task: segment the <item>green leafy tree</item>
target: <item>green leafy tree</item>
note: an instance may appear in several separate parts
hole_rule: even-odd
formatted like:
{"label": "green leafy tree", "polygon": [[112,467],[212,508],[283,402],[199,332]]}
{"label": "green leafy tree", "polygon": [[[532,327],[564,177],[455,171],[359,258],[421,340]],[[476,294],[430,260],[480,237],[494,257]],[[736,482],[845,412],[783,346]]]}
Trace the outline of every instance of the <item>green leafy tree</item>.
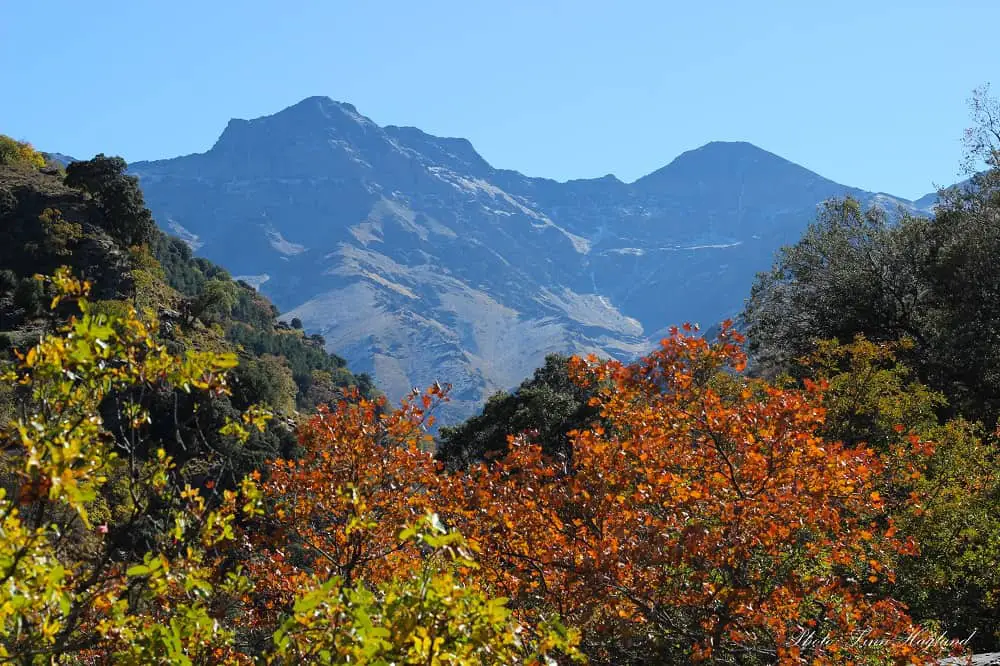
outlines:
{"label": "green leafy tree", "polygon": [[42,283],[32,278],[22,278],[18,282],[13,295],[13,301],[16,306],[23,309],[26,317],[32,318],[37,317],[45,312],[45,291]]}
{"label": "green leafy tree", "polygon": [[67,166],[65,184],[82,190],[91,195],[90,214],[93,222],[104,229],[126,246],[148,243],[157,231],[151,214],[146,205],[136,177],[125,174],[127,163],[120,157],[110,157],[100,154],[90,160],[74,162]]}
{"label": "green leafy tree", "polygon": [[[231,519],[209,511],[196,489],[179,489],[171,482],[173,463],[162,451],[147,462],[136,457],[149,416],[140,394],[172,386],[191,391],[225,392],[225,371],[236,364],[233,356],[191,352],[176,358],[154,340],[153,330],[132,310],[125,318],[113,320],[92,313],[86,295],[90,287],[61,270],[51,281],[57,299],[76,298],[82,315],[71,319],[58,334],[45,337],[3,371],[3,381],[20,387],[24,397],[16,418],[3,425],[0,436],[5,483],[0,490],[0,519],[4,536],[0,543],[0,660],[29,664],[54,663],[71,654],[83,654],[120,640],[132,647],[152,643],[174,646],[174,653],[197,655],[227,645],[228,638],[211,616],[209,600],[217,586],[233,591],[240,586],[238,575],[216,582],[215,571],[205,565],[211,546],[231,532]],[[167,507],[161,513],[171,527],[137,565],[127,566],[114,546],[113,530],[129,530],[152,506]],[[115,396],[124,397],[119,403],[124,427],[111,431],[103,426],[102,405]],[[113,514],[108,510],[106,490],[111,479],[121,479],[124,498]],[[149,609],[165,614],[159,623]]]}
{"label": "green leafy tree", "polygon": [[974,634],[972,645],[981,650],[993,650],[1000,642],[1000,573],[994,564],[1000,559],[1000,517],[995,510],[1000,496],[1000,471],[995,464],[998,448],[976,425],[959,418],[941,424],[938,416],[946,398],[917,380],[914,372],[897,357],[907,353],[913,342],[875,343],[860,337],[848,345],[824,340],[804,364],[812,380],[824,383],[825,437],[859,447],[871,446],[890,463],[881,495],[887,499],[890,516],[899,533],[919,544],[919,551],[900,555],[894,565],[895,576],[879,584],[880,592],[905,602],[914,618],[954,638],[965,638]]}
{"label": "green leafy tree", "polygon": [[196,298],[189,303],[188,309],[191,317],[203,319],[208,322],[218,322],[228,317],[237,302],[237,287],[232,281],[213,278],[204,282]]}
{"label": "green leafy tree", "polygon": [[811,351],[816,340],[829,339],[851,340],[858,332],[873,340],[896,340],[905,335],[922,342],[925,332],[922,325],[929,297],[923,284],[923,273],[926,265],[928,224],[925,220],[907,217],[895,225],[890,224],[884,212],[875,207],[865,211],[857,201],[849,199],[826,202],[816,220],[797,243],[780,251],[772,269],[759,275],[752,289],[744,314],[750,348],[759,369],[765,372],[784,369]]}
{"label": "green leafy tree", "polygon": [[1000,274],[996,270],[996,257],[1000,255],[1000,169],[997,164],[997,103],[982,92],[972,102],[976,126],[966,135],[970,156],[988,167],[964,185],[942,191],[932,219],[905,217],[893,225],[877,209],[865,212],[852,200],[827,203],[817,220],[798,243],[779,252],[772,270],[758,276],[743,314],[758,372],[796,371],[797,360],[810,352],[818,339],[852,340],[859,333],[874,341],[894,341],[906,336],[914,343],[905,355],[919,379],[946,396],[951,412],[994,426],[1000,413],[1000,302]]}
{"label": "green leafy tree", "polygon": [[66,220],[58,209],[46,208],[39,218],[45,237],[45,250],[52,255],[63,257],[70,255],[74,246],[79,242],[83,235],[82,226],[78,223]]}
{"label": "green leafy tree", "polygon": [[488,458],[502,456],[508,449],[508,437],[528,432],[548,453],[567,455],[569,451],[568,431],[585,427],[597,416],[597,409],[587,404],[593,392],[572,381],[569,375],[567,357],[554,354],[546,358],[544,366],[536,370],[533,376],[512,393],[499,392],[491,397],[484,406],[482,413],[457,426],[442,428],[437,445],[437,457],[453,467],[462,467]]}
{"label": "green leafy tree", "polygon": [[899,425],[906,424],[908,430],[926,435],[939,426],[938,412],[946,403],[945,396],[920,382],[911,368],[898,359],[907,355],[914,345],[908,338],[897,342],[874,342],[859,335],[851,343],[843,344],[835,340],[818,341],[814,352],[802,361],[811,380],[827,382],[828,388],[823,399],[827,416],[823,431],[826,438],[855,446],[868,445],[883,453],[887,453],[900,436]]}
{"label": "green leafy tree", "polygon": [[265,354],[258,357],[248,358],[235,372],[237,384],[235,391],[247,404],[263,403],[284,414],[290,414],[295,412],[297,387],[291,370],[280,356]]}

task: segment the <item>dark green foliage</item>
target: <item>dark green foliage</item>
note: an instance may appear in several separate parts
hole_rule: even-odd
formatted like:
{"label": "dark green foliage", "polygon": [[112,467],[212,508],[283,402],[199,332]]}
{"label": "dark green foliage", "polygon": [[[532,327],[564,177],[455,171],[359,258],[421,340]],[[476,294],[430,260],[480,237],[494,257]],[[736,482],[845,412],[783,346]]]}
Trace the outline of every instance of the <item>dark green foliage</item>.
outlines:
{"label": "dark green foliage", "polygon": [[291,371],[298,390],[297,403],[303,408],[316,406],[307,397],[314,382],[314,373],[318,371],[326,373],[335,387],[357,386],[362,394],[371,397],[376,393],[370,377],[366,374],[355,375],[346,369],[346,363],[342,358],[327,353],[320,344],[296,331],[275,329],[258,328],[236,321],[227,330],[227,338],[255,355],[274,355],[283,357]]}
{"label": "dark green foliage", "polygon": [[997,267],[1000,254],[1000,170],[995,169],[972,179],[971,186],[946,193],[931,228],[931,261],[927,264],[924,287],[934,298],[925,327],[928,346],[926,373],[930,382],[945,391],[958,411],[969,418],[983,420],[991,427],[1000,415],[1000,272]]}
{"label": "dark green foliage", "polygon": [[149,243],[157,230],[151,214],[146,207],[137,177],[126,175],[127,163],[120,157],[108,157],[100,154],[91,160],[73,162],[67,166],[65,181],[67,186],[82,190],[91,196],[89,210],[92,222],[104,229],[126,247]]}
{"label": "dark green foliage", "polygon": [[42,283],[29,277],[20,279],[13,293],[13,302],[14,306],[23,310],[26,317],[30,318],[40,316],[46,311],[47,301]]}
{"label": "dark green foliage", "polygon": [[545,365],[536,370],[532,378],[524,382],[512,393],[497,393],[489,399],[480,414],[455,427],[441,428],[437,449],[437,457],[452,467],[461,467],[502,454],[508,449],[507,436],[527,433],[531,441],[541,444],[546,452],[556,455],[566,455],[570,452],[566,432],[586,426],[597,417],[596,409],[588,405],[589,392],[576,385],[568,375],[567,357],[555,354],[547,356]]}
{"label": "dark green foliage", "polygon": [[293,329],[299,330],[303,330],[303,324],[301,320],[297,316],[291,320],[290,324]]}
{"label": "dark green foliage", "polygon": [[67,166],[65,182],[67,186],[83,190],[91,194],[95,195],[123,176],[127,167],[126,161],[119,156],[107,157],[102,153],[89,160],[74,162]]}
{"label": "dark green foliage", "polygon": [[0,295],[7,295],[13,293],[17,286],[19,281],[16,273],[9,269],[2,269],[0,272]]}
{"label": "dark green foliage", "polygon": [[163,268],[167,284],[182,294],[188,296],[192,296],[196,294],[202,282],[206,279],[193,261],[193,256],[190,248],[184,241],[179,238],[162,234],[157,234],[150,244],[150,249]]}
{"label": "dark green foliage", "polygon": [[231,280],[230,275],[225,269],[203,258],[194,257],[189,246],[179,238],[162,234],[156,234],[150,243],[151,251],[163,268],[167,283],[183,295],[194,298],[200,293],[205,282],[212,279]]}
{"label": "dark green foliage", "polygon": [[816,340],[836,338],[847,342],[859,333],[876,342],[910,338],[915,343],[908,358],[920,379],[947,396],[952,412],[993,425],[1000,414],[1000,277],[995,259],[1000,255],[1000,177],[995,170],[974,178],[970,186],[945,193],[933,219],[904,218],[892,226],[877,212],[862,213],[857,203],[850,200],[827,204],[821,216],[796,245],[781,250],[773,270],[758,277],[743,315],[758,372],[796,371],[796,360],[810,352]]}
{"label": "dark green foliage", "polygon": [[259,356],[249,356],[242,359],[240,364],[234,373],[235,395],[248,405],[262,402],[284,413],[291,413],[296,407],[294,399],[298,391],[290,369],[283,357],[266,354]]}
{"label": "dark green foliage", "polygon": [[188,312],[190,316],[198,318],[207,323],[215,323],[223,321],[229,317],[236,302],[237,297],[236,293],[237,287],[235,283],[229,280],[224,280],[216,278],[211,278],[203,283],[196,297],[188,302]]}
{"label": "dark green foliage", "polygon": [[252,287],[242,282],[237,282],[237,299],[230,317],[235,321],[244,323],[254,328],[271,328],[279,313],[278,309],[271,302]]}
{"label": "dark green foliage", "polygon": [[11,190],[5,187],[0,188],[0,217],[4,217],[11,213],[16,209],[17,203],[17,199]]}
{"label": "dark green foliage", "polygon": [[826,202],[817,220],[810,226],[797,244],[781,250],[773,270],[758,276],[744,314],[750,344],[759,369],[784,368],[791,362],[811,351],[815,340],[833,338],[850,341],[858,332],[873,340],[896,340],[903,336],[922,337],[921,322],[928,295],[920,283],[923,267],[926,263],[928,221],[906,217],[896,226],[889,224],[884,213],[878,209],[863,210],[856,200]]}

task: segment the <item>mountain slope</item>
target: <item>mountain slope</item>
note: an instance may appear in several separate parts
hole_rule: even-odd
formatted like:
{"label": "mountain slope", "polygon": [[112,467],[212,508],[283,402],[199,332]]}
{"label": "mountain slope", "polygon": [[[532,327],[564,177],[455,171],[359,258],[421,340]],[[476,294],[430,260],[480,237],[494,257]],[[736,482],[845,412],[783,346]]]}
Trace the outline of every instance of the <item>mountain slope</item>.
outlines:
{"label": "mountain slope", "polygon": [[630,356],[644,351],[666,326],[690,320],[710,325],[738,311],[755,272],[767,268],[776,248],[797,238],[822,199],[850,194],[870,202],[881,196],[840,185],[747,143],[714,143],[684,154],[663,168],[629,185],[613,177],[559,182],[492,168],[465,139],[435,137],[412,127],[378,126],[350,105],[314,96],[269,117],[232,121],[207,153],[131,165],[159,222],[204,254],[263,290],[289,317],[298,317],[358,369],[374,373],[378,385],[395,399],[412,387],[438,380],[455,384],[447,421],[470,414],[493,391],[518,384],[552,351]]}

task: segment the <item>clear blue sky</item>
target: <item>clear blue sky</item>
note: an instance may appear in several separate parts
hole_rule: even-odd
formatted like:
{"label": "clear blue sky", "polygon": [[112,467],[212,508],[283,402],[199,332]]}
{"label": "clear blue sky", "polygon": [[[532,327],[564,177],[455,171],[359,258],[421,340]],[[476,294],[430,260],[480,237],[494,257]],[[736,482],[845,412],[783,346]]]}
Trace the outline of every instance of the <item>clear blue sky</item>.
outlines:
{"label": "clear blue sky", "polygon": [[172,0],[163,2],[51,0],[10,2],[0,10],[0,132],[31,141],[41,148],[87,158],[97,152],[120,154],[132,162],[208,150],[230,117],[250,118],[271,113],[313,94],[350,102],[378,123],[414,125],[432,133],[467,137],[493,165],[560,179],[614,174],[629,181],[710,140],[748,140],[843,183],[914,197],[957,178],[970,89],[993,79],[1000,87],[1000,58],[995,47],[1000,5],[997,0],[827,2],[718,0],[678,2],[511,0],[448,2],[401,0],[397,2]]}

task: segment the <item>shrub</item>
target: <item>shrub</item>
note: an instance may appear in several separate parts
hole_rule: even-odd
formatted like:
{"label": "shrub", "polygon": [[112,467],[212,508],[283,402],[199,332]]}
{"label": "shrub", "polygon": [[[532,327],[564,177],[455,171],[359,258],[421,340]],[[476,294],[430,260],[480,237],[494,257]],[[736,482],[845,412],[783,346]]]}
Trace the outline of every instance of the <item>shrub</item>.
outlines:
{"label": "shrub", "polygon": [[44,156],[33,148],[30,143],[18,141],[6,135],[0,134],[0,164],[16,166],[26,166],[34,168],[41,168],[45,166],[46,162]]}

